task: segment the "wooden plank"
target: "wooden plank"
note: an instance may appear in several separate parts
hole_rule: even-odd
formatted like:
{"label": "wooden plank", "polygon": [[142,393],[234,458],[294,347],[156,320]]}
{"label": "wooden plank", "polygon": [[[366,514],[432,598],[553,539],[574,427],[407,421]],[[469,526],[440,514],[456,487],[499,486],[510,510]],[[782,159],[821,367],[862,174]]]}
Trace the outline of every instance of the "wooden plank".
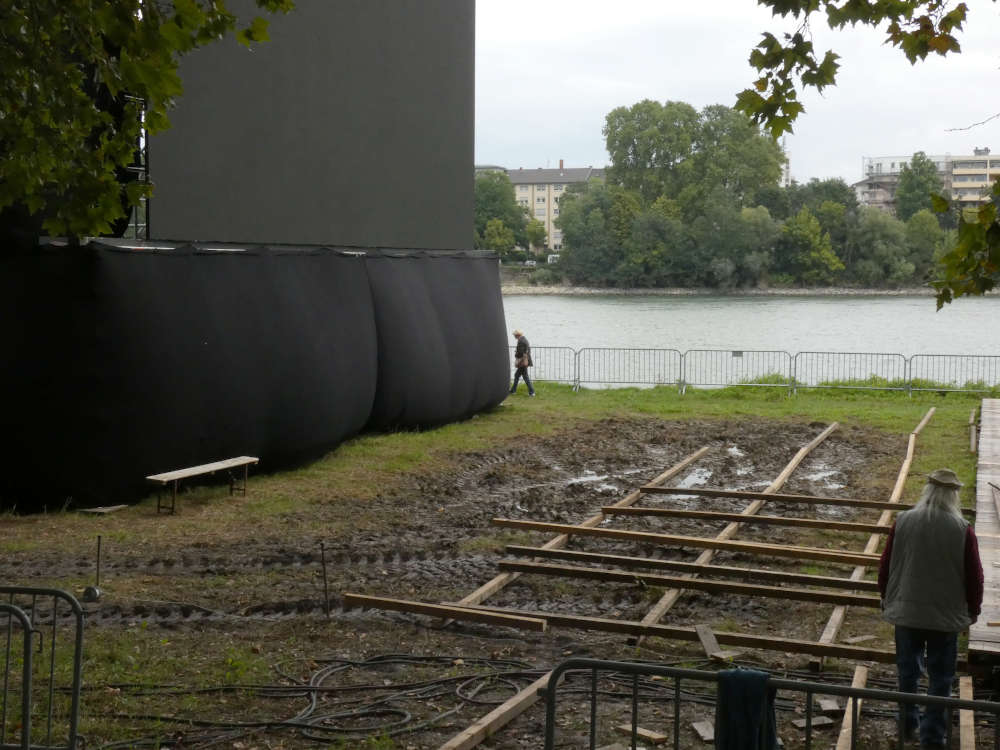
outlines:
{"label": "wooden plank", "polygon": [[210,473],[240,466],[256,464],[260,461],[257,457],[242,456],[196,466],[188,467],[153,475],[145,477],[149,481],[166,484],[172,481]]}
{"label": "wooden plank", "polygon": [[853,581],[848,578],[762,569],[734,567],[674,560],[616,555],[572,550],[548,550],[538,547],[508,545],[505,549],[506,553],[518,556],[568,560],[613,565],[625,568],[652,568],[724,577],[817,586],[858,591],[878,591],[877,581]]}
{"label": "wooden plank", "polygon": [[892,525],[885,525],[817,519],[763,515],[745,516],[739,513],[634,506],[626,508],[601,508],[608,515],[651,517],[686,518],[713,521],[736,521],[749,524],[777,525],[794,527],[844,531],[851,532],[888,534]]}
{"label": "wooden plank", "polygon": [[[962,708],[959,712],[959,732],[960,750],[975,750],[975,732],[974,711]],[[964,675],[959,677],[959,697],[964,700],[973,700],[974,696],[973,689],[973,681],[971,675]]]}
{"label": "wooden plank", "polygon": [[[899,471],[889,501],[890,505],[903,507],[899,502],[914,455],[917,435],[929,421],[935,412],[935,408],[931,407],[909,436],[906,455]],[[824,643],[834,643],[846,617],[846,606],[838,605],[834,609],[820,637],[820,641]],[[869,539],[864,549],[864,553],[875,553],[881,542],[881,535],[873,534]],[[866,575],[866,566],[860,564],[850,575],[852,580],[860,580]],[[878,520],[879,525],[889,523],[891,516],[891,510],[885,509]],[[815,659],[810,661],[810,668],[817,672],[822,669],[822,659]]]}
{"label": "wooden plank", "polygon": [[975,453],[977,448],[976,441],[977,434],[976,425],[976,410],[974,407],[971,412],[969,421],[970,435],[970,452]]}
{"label": "wooden plank", "polygon": [[542,632],[547,631],[547,623],[543,618],[531,617],[494,612],[484,612],[480,610],[469,610],[453,605],[443,605],[349,593],[343,593],[343,600],[346,607],[361,607],[452,618]]}
{"label": "wooden plank", "polygon": [[715,538],[705,538],[606,528],[587,528],[571,525],[514,519],[494,518],[491,523],[498,526],[528,530],[558,532],[628,540],[665,546],[693,547],[714,550],[721,549],[759,555],[769,555],[808,560],[819,560],[842,564],[867,565],[878,564],[878,555],[843,552],[818,548],[775,545],[761,542],[737,541]]}
{"label": "wooden plank", "polygon": [[86,508],[80,508],[77,512],[93,514],[109,514],[120,510],[127,509],[128,505],[120,504],[122,505],[105,506]]}
{"label": "wooden plank", "polygon": [[714,742],[714,722],[707,720],[697,721],[692,723],[692,728],[704,743]]}
{"label": "wooden plank", "polygon": [[695,626],[695,631],[702,646],[709,658],[719,660],[726,661],[740,656],[742,652],[723,651],[718,643],[710,626],[705,624],[700,624]]}
{"label": "wooden plank", "polygon": [[541,695],[541,691],[547,687],[551,676],[550,672],[541,677],[440,746],[439,750],[468,750],[474,747],[521,714],[537,701]]}
{"label": "wooden plank", "polygon": [[[636,727],[635,733],[638,738],[654,745],[664,744],[670,740],[670,736],[659,732],[641,727]],[[615,727],[619,732],[632,736],[632,728],[631,724],[620,724]]]}
{"label": "wooden plank", "polygon": [[863,594],[789,587],[777,587],[701,578],[682,577],[585,567],[555,565],[550,563],[502,561],[498,564],[502,570],[509,571],[619,583],[669,587],[715,593],[755,596],[801,601],[841,604],[880,608],[880,597]]}
{"label": "wooden plank", "polygon": [[[854,704],[856,704],[856,712],[860,720],[861,711],[863,702],[861,698],[847,698],[843,722],[835,750],[850,750],[854,746],[851,741],[854,728]],[[851,688],[864,688],[867,682],[868,674],[868,666],[856,666]]]}
{"label": "wooden plank", "polygon": [[[648,494],[660,494],[698,496],[739,499],[762,499],[791,504],[826,505],[881,510],[891,510],[895,512],[912,509],[913,504],[883,501],[848,499],[818,496],[759,492],[753,491],[700,488],[665,487],[647,487],[642,490]],[[975,516],[975,509],[963,508],[962,513],[968,516]]]}
{"label": "wooden plank", "polygon": [[[479,604],[503,588],[519,576],[515,573],[505,573],[495,577],[471,593],[460,600],[459,604]],[[710,446],[704,446],[653,479],[646,486],[657,486],[677,475],[691,464],[699,459],[710,450]],[[546,550],[563,548],[568,542],[570,535],[563,533],[551,539],[542,546]],[[626,507],[638,501],[644,491],[640,489],[632,492],[612,507]],[[583,521],[580,526],[589,528],[597,526],[606,519],[606,515],[602,512]]]}
{"label": "wooden plank", "polygon": [[[811,723],[811,729],[820,729],[830,727],[835,724],[834,720],[826,716],[813,716]],[[799,729],[805,730],[807,723],[806,719],[797,719],[792,721],[792,725]]]}
{"label": "wooden plank", "polygon": [[[870,661],[895,665],[895,651],[840,644],[823,644],[819,642],[787,638],[771,635],[761,635],[713,630],[716,640],[723,646],[806,654],[848,659],[859,662]],[[698,637],[694,627],[646,624],[642,622],[547,612],[498,608],[485,605],[470,605],[469,609],[492,611],[546,619],[551,627],[560,627],[637,636],[654,636],[674,640],[696,642]]]}

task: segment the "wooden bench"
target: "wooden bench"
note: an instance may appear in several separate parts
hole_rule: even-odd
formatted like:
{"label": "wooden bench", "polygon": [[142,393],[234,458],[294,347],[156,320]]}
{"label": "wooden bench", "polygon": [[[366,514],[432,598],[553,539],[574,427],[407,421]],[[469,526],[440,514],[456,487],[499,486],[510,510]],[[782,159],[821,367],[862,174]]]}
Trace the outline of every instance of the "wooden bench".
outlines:
{"label": "wooden bench", "polygon": [[[244,495],[246,494],[247,479],[249,466],[259,462],[258,457],[241,456],[210,463],[147,476],[147,480],[159,484],[157,508],[158,513],[165,508],[174,514],[176,501],[177,487],[179,480],[201,475],[212,474],[219,471],[228,471],[230,483],[230,495],[237,491]],[[171,503],[167,505],[162,499],[162,488],[168,484],[172,485]],[[242,466],[243,470],[242,484],[240,485],[232,470]]]}

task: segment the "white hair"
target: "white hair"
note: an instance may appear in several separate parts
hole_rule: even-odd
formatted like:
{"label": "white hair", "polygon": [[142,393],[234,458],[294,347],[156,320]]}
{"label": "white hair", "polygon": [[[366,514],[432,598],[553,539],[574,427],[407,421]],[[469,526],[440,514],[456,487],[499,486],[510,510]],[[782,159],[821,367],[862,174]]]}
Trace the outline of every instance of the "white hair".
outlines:
{"label": "white hair", "polygon": [[929,512],[949,513],[962,518],[958,488],[947,487],[928,482],[925,486],[919,499],[915,506],[915,510],[923,510]]}

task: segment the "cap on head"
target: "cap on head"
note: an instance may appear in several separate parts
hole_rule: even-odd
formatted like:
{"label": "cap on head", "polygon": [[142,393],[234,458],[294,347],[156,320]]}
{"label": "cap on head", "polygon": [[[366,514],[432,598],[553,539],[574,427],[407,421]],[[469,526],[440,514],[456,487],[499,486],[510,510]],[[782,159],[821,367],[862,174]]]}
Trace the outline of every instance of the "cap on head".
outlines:
{"label": "cap on head", "polygon": [[514,329],[512,333],[513,336],[518,337],[522,336],[523,332],[519,329]]}
{"label": "cap on head", "polygon": [[955,489],[960,489],[963,485],[953,470],[947,468],[943,468],[931,472],[928,476],[928,482],[940,486]]}

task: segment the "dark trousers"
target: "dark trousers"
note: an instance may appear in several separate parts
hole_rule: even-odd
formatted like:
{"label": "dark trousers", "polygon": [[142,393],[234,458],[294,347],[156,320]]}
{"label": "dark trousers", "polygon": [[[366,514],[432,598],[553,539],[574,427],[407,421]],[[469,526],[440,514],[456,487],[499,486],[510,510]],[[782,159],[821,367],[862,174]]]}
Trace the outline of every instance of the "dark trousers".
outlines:
{"label": "dark trousers", "polygon": [[520,379],[522,376],[527,387],[529,394],[533,394],[534,390],[528,371],[528,367],[518,367],[515,372],[513,384],[510,389],[510,393],[515,393]]}
{"label": "dark trousers", "polygon": [[[913,628],[895,625],[895,636],[899,691],[916,693],[919,678],[926,667],[928,682],[928,695],[947,697],[951,695],[952,684],[956,668],[957,646],[957,633]],[[922,744],[944,744],[947,734],[947,719],[945,707],[926,706],[921,717],[918,705],[908,704],[903,707],[904,730],[908,733],[919,730],[919,738]]]}

